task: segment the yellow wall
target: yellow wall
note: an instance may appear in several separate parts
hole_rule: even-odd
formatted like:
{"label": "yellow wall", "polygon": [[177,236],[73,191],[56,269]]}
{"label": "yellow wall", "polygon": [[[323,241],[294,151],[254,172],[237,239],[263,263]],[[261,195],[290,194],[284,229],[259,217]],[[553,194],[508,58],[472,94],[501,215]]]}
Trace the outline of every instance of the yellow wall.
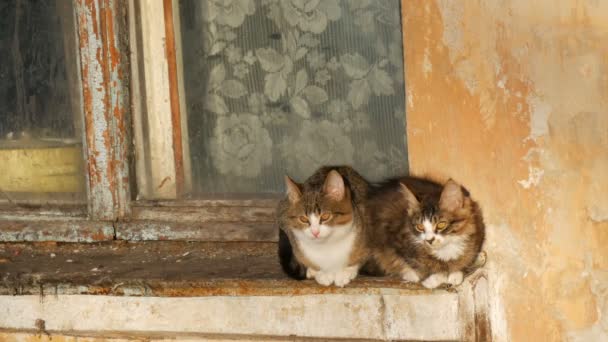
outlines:
{"label": "yellow wall", "polygon": [[551,340],[608,341],[608,1],[545,0],[477,1],[430,0],[426,1],[402,1],[406,61],[408,137],[411,172],[444,178],[452,177],[466,185],[484,209],[488,232],[485,248],[489,254],[491,317],[494,338],[498,341],[547,341]]}

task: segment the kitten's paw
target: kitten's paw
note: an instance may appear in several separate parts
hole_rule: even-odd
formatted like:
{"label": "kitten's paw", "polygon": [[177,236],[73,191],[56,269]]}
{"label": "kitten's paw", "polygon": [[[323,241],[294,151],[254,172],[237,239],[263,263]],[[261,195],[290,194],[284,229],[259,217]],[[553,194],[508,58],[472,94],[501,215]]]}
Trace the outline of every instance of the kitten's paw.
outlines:
{"label": "kitten's paw", "polygon": [[317,271],[315,275],[314,276],[315,279],[320,285],[327,286],[331,285],[334,281],[335,276],[334,273],[329,272]]}
{"label": "kitten's paw", "polygon": [[447,283],[448,283],[455,286],[460,285],[463,281],[464,275],[463,277],[463,272],[459,271],[457,272],[453,272],[448,275],[447,279]]}
{"label": "kitten's paw", "polygon": [[346,285],[357,276],[358,272],[358,268],[356,267],[348,267],[336,273],[335,276],[334,282],[336,286],[340,287],[344,287]]}
{"label": "kitten's paw", "polygon": [[423,286],[430,289],[433,289],[446,282],[447,280],[447,275],[444,273],[435,273],[426,278],[422,283]]}
{"label": "kitten's paw", "polygon": [[306,274],[306,278],[308,279],[312,279],[315,278],[315,277],[318,272],[318,271],[311,268],[307,268]]}
{"label": "kitten's paw", "polygon": [[401,279],[407,282],[417,283],[420,281],[420,277],[417,272],[412,269],[406,269],[408,270],[403,270],[401,273]]}

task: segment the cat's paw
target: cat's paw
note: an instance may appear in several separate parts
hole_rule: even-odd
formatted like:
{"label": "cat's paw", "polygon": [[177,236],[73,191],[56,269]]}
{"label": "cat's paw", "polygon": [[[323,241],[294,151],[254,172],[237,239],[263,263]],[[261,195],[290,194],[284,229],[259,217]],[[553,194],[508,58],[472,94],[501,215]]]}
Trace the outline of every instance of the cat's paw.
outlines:
{"label": "cat's paw", "polygon": [[433,289],[439,286],[447,281],[447,275],[444,273],[435,273],[426,278],[422,283],[423,286],[430,289]]}
{"label": "cat's paw", "polygon": [[318,272],[318,271],[311,268],[307,268],[306,273],[306,277],[307,279],[311,279],[315,278],[315,277]]}
{"label": "cat's paw", "polygon": [[315,279],[320,285],[327,286],[331,285],[334,281],[335,277],[334,273],[329,272],[317,271],[315,275],[314,276]]}
{"label": "cat's paw", "polygon": [[412,269],[406,269],[401,272],[401,279],[407,282],[417,283],[420,281],[420,277],[416,271]]}
{"label": "cat's paw", "polygon": [[463,281],[464,275],[463,277],[463,272],[459,271],[457,272],[453,272],[448,275],[447,279],[447,283],[448,283],[454,286],[460,285]]}
{"label": "cat's paw", "polygon": [[335,285],[339,287],[343,287],[348,284],[351,280],[355,279],[358,273],[358,268],[356,267],[347,267],[340,271],[338,271],[335,275],[335,277],[334,281]]}

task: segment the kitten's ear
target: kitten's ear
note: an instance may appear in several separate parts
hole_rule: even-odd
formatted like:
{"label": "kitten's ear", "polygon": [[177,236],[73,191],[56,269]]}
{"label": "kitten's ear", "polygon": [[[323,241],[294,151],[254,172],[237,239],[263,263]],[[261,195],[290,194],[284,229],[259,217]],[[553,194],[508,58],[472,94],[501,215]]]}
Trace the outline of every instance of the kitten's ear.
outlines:
{"label": "kitten's ear", "polygon": [[419,202],[413,193],[405,184],[399,182],[400,186],[400,192],[402,193],[408,204],[408,212],[410,213],[414,210],[418,209],[420,204],[419,203]]}
{"label": "kitten's ear", "polygon": [[441,195],[439,203],[439,208],[449,211],[453,211],[458,209],[462,207],[464,202],[464,195],[461,186],[457,183],[451,179],[449,179],[444,186]]}
{"label": "kitten's ear", "polygon": [[339,201],[343,199],[345,195],[345,186],[344,181],[341,175],[335,170],[331,170],[326,177],[323,189],[324,194],[334,200]]}
{"label": "kitten's ear", "polygon": [[298,184],[292,180],[289,176],[285,175],[286,192],[288,196],[288,198],[291,203],[295,203],[299,201],[301,198],[302,194]]}

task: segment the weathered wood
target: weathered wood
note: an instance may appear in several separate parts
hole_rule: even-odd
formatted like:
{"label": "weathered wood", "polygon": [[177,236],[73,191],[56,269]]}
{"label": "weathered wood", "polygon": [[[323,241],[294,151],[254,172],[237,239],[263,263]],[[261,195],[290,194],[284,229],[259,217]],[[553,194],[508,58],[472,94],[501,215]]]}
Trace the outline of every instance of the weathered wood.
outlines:
{"label": "weathered wood", "polygon": [[227,206],[181,207],[142,207],[134,206],[132,209],[131,221],[144,220],[152,220],[189,223],[192,222],[271,222],[275,220],[275,209],[266,207],[231,207]]}
{"label": "weathered wood", "polygon": [[204,241],[261,242],[273,242],[278,240],[278,231],[274,222],[205,222],[145,221],[119,222],[116,225],[116,238],[120,240],[132,240],[136,241],[145,240],[171,240]]}
{"label": "weathered wood", "polygon": [[131,31],[131,45],[137,48],[138,77],[135,81],[138,91],[143,96],[139,99],[138,110],[134,112],[134,117],[136,130],[135,143],[138,170],[137,174],[139,187],[137,197],[146,198],[176,199],[177,195],[172,123],[171,99],[168,79],[169,75],[165,44],[165,21],[162,1],[134,1],[131,17],[135,26]]}
{"label": "weathered wood", "polygon": [[175,39],[175,54],[177,78],[177,85],[178,93],[182,95],[179,98],[179,109],[181,121],[182,154],[184,181],[184,194],[190,193],[193,188],[193,179],[190,154],[190,143],[188,125],[188,108],[186,104],[183,50],[183,44],[189,42],[184,42],[182,35],[182,29],[179,6],[179,0],[172,0],[173,28]]}
{"label": "weathered wood", "polygon": [[114,229],[112,223],[108,222],[97,222],[81,219],[40,218],[25,220],[7,220],[2,218],[0,221],[0,241],[7,242],[38,241],[88,242],[102,241],[107,240],[113,240],[114,236]]}
{"label": "weathered wood", "polygon": [[203,198],[187,200],[169,200],[147,201],[137,201],[137,206],[171,207],[205,207],[224,206],[247,207],[261,207],[276,208],[276,207],[281,196],[273,195],[264,196],[263,194],[250,196],[236,194],[232,196],[225,196],[219,195],[215,196],[214,194],[206,196],[210,198]]}
{"label": "weathered wood", "polygon": [[169,91],[171,109],[172,137],[175,174],[176,195],[177,199],[183,196],[185,184],[185,179],[183,155],[182,122],[180,110],[179,89],[177,76],[177,71],[175,35],[173,17],[173,0],[163,0],[164,21],[165,31],[165,44],[167,64]]}
{"label": "weathered wood", "polygon": [[24,205],[4,204],[0,204],[0,220],[41,220],[59,218],[80,218],[85,219],[87,214],[86,206],[80,205]]}
{"label": "weathered wood", "polygon": [[86,173],[88,177],[88,196],[89,214],[92,219],[114,220],[127,214],[130,195],[128,160],[129,161],[129,83],[128,70],[126,10],[122,1],[106,0],[77,0],[75,5],[78,27],[84,113],[85,119],[85,139]]}
{"label": "weathered wood", "polygon": [[6,260],[0,267],[9,274],[0,285],[0,295],[54,294],[141,295],[182,297],[228,295],[291,295],[314,294],[377,294],[392,288],[391,293],[405,295],[411,294],[420,295],[453,292],[445,289],[429,290],[417,284],[405,283],[397,279],[378,277],[360,277],[345,288],[320,286],[312,280],[304,281],[291,280],[281,270],[276,253],[276,243],[202,242],[173,241],[130,243],[114,241],[89,244],[15,243],[0,243],[0,259]]}

